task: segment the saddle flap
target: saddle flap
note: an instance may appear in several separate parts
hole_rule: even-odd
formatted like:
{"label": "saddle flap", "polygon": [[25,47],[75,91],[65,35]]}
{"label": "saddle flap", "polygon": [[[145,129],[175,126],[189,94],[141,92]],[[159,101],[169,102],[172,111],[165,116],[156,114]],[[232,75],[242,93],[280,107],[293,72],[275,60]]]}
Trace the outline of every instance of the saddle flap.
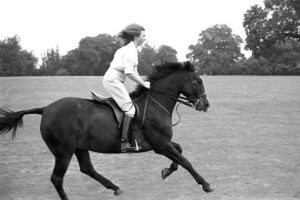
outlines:
{"label": "saddle flap", "polygon": [[92,91],[89,92],[91,92],[91,96],[94,101],[109,105],[113,110],[117,121],[118,122],[118,126],[120,129],[124,115],[123,111],[122,111],[114,100],[110,97],[105,97]]}

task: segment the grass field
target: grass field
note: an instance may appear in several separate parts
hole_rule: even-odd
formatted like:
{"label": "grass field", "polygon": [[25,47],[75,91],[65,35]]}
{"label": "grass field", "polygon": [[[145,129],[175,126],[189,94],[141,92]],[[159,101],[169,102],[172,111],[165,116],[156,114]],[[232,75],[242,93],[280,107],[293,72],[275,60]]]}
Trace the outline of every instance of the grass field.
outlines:
{"label": "grass field", "polygon": [[[122,188],[126,192],[118,197],[114,196],[112,191],[106,189],[95,181],[80,172],[76,158],[73,158],[64,180],[65,191],[71,200],[109,200],[113,199],[124,200],[252,200],[293,200],[300,199],[300,77],[214,76],[202,76],[211,106],[207,113],[197,112],[182,105],[178,108],[182,118],[181,123],[174,127],[174,141],[180,143],[183,149],[183,153],[191,162],[196,170],[210,182],[215,189],[214,193],[206,194],[196,183],[190,174],[181,167],[165,181],[161,180],[160,174],[162,169],[169,166],[171,162],[166,158],[151,152],[134,155],[108,155],[91,153],[93,163],[96,170]],[[59,198],[50,180],[54,162],[54,158],[43,141],[39,133],[40,115],[25,115],[24,120],[24,127],[18,130],[16,139],[12,140],[10,133],[0,138],[0,200],[52,200]],[[25,109],[44,106],[62,97],[71,96],[89,98],[89,89],[104,94],[100,77],[0,77],[0,106],[9,108],[15,111]],[[126,83],[130,89],[134,88],[132,82]],[[178,121],[178,116],[173,114],[174,122]]]}

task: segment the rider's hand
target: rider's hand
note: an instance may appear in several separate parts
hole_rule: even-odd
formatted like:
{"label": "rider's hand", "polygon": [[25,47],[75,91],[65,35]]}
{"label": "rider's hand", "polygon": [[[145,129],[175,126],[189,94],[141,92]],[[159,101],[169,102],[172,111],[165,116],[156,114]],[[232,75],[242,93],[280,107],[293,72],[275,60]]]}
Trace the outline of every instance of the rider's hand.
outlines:
{"label": "rider's hand", "polygon": [[144,87],[150,89],[150,82],[149,81],[145,81],[143,85]]}

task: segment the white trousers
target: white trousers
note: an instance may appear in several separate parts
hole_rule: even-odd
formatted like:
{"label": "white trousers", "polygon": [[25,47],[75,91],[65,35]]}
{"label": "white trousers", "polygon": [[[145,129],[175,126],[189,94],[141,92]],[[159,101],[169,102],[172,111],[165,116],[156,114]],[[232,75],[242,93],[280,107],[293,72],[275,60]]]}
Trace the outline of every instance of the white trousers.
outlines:
{"label": "white trousers", "polygon": [[117,79],[109,80],[108,80],[104,78],[103,81],[103,86],[116,102],[124,113],[132,117],[134,117],[135,113],[135,108],[130,97],[126,88],[125,89],[124,83]]}

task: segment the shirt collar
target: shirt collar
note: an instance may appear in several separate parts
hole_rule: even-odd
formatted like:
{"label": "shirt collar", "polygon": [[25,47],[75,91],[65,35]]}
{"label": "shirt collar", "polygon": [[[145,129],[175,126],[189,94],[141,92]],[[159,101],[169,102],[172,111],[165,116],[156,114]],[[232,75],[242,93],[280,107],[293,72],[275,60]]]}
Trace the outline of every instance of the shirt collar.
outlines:
{"label": "shirt collar", "polygon": [[137,48],[133,42],[132,40],[129,44],[128,42],[128,46],[132,46],[133,48],[137,49]]}

